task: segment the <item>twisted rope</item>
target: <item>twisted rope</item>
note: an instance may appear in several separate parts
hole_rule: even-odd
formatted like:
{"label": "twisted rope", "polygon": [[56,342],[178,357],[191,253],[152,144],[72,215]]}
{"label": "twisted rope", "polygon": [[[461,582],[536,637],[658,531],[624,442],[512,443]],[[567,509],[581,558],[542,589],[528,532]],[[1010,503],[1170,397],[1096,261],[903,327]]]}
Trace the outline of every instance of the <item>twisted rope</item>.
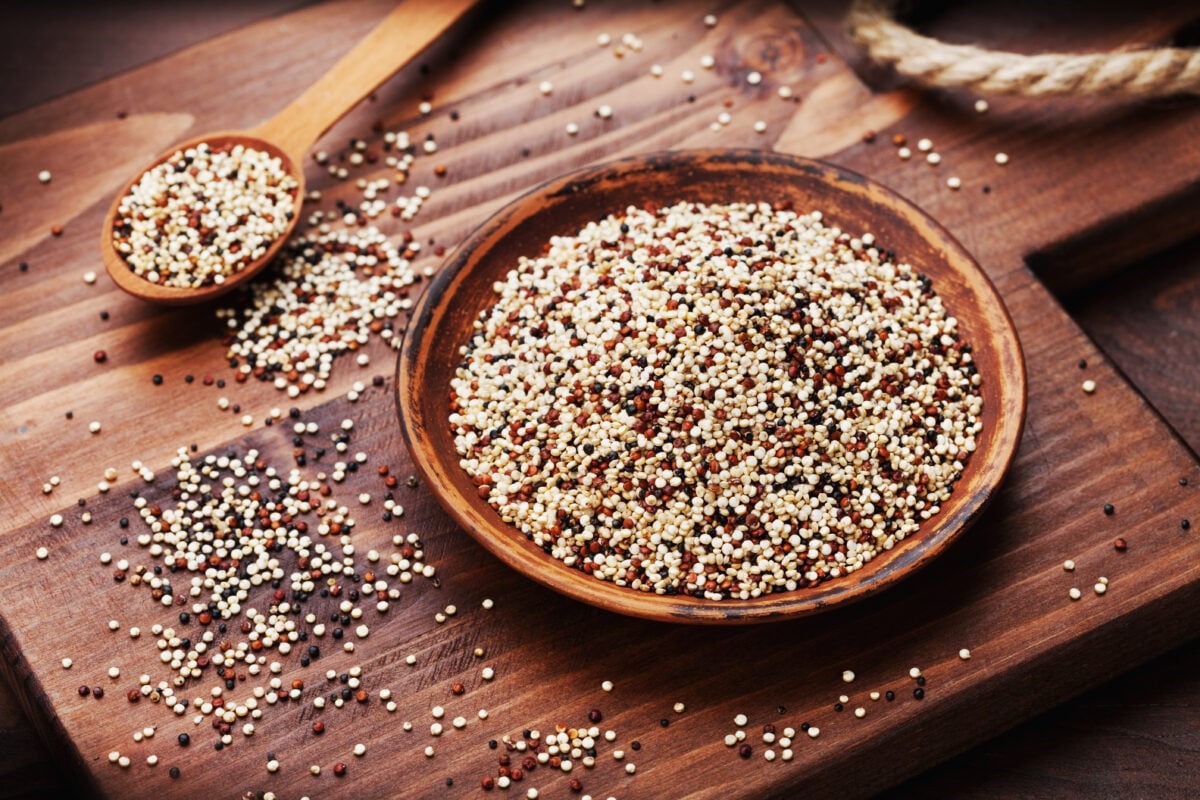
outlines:
{"label": "twisted rope", "polygon": [[1200,93],[1200,50],[1187,48],[1162,48],[1086,54],[1051,54],[1029,55],[985,49],[977,46],[948,44],[919,34],[895,20],[894,3],[889,0],[854,0],[846,22],[851,37],[874,61],[890,65],[899,73],[929,86],[965,87],[979,93],[1039,97],[1061,95],[1101,95],[1131,97],[1158,97],[1183,93]]}

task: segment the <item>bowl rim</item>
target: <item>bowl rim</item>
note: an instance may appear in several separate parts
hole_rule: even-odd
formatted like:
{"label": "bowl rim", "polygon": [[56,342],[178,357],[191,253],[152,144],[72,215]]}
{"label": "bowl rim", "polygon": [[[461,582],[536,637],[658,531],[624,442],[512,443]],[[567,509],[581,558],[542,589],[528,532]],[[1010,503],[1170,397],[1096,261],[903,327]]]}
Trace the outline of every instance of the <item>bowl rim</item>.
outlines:
{"label": "bowl rim", "polygon": [[[732,149],[680,149],[627,157],[575,169],[534,186],[493,213],[452,252],[416,302],[402,337],[394,385],[400,426],[413,463],[443,509],[483,547],[516,571],[568,597],[622,614],[654,620],[707,624],[757,623],[809,615],[870,597],[916,572],[936,558],[977,520],[998,492],[1016,454],[1024,428],[1027,397],[1027,380],[1022,347],[1010,314],[992,280],[969,253],[944,227],[901,194],[860,174],[826,162],[769,151]],[[993,329],[1010,349],[999,354],[1002,376],[982,376],[1001,383],[993,449],[976,453],[967,469],[985,457],[979,488],[949,514],[943,508],[932,520],[953,519],[953,524],[934,525],[934,531],[921,530],[871,560],[886,562],[863,579],[855,580],[858,570],[807,588],[762,595],[758,598],[710,600],[683,595],[663,595],[615,585],[566,566],[525,539],[518,529],[501,521],[494,508],[484,503],[489,519],[455,489],[445,472],[460,469],[457,452],[426,458],[434,452],[428,430],[429,424],[448,424],[447,420],[426,418],[421,400],[423,396],[421,355],[432,346],[437,322],[444,318],[445,303],[467,279],[460,277],[468,265],[481,263],[489,245],[502,240],[508,226],[538,213],[529,209],[539,201],[578,196],[594,184],[621,170],[703,168],[713,164],[781,167],[863,197],[874,204],[886,199],[905,224],[915,226],[925,241],[937,244],[951,270],[973,272],[981,300],[989,301],[992,315],[977,314],[996,323]],[[511,536],[498,535],[492,529],[506,529]],[[885,569],[892,560],[898,563],[896,569]]]}

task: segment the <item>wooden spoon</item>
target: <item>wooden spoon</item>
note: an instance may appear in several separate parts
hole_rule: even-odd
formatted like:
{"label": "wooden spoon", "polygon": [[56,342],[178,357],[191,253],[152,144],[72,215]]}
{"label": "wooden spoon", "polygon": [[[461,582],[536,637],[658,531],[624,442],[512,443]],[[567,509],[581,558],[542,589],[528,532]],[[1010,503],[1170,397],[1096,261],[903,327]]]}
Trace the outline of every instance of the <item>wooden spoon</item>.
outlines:
{"label": "wooden spoon", "polygon": [[[312,86],[272,118],[251,130],[207,133],[177,144],[164,152],[120,190],[106,216],[101,241],[102,258],[109,275],[120,288],[137,297],[160,304],[179,305],[201,302],[230,291],[253,277],[275,256],[298,223],[305,190],[303,160],[308,148],[353,107],[432,42],[474,5],[475,0],[410,0],[399,5]],[[160,286],[135,274],[113,244],[113,229],[119,204],[145,172],[168,159],[173,153],[207,141],[215,149],[240,143],[276,155],[296,182],[296,210],[286,230],[275,239],[263,256],[245,266],[219,284],[193,288]]]}
{"label": "wooden spoon", "polygon": [[[948,548],[994,498],[1021,440],[1027,385],[1021,350],[1011,319],[989,279],[958,241],[912,203],[864,177],[818,161],[754,150],[684,151],[638,157],[582,169],[538,187],[496,214],[467,239],[440,270],[412,312],[398,360],[397,389],[400,422],[414,462],[430,490],[460,526],[505,563],[554,590],[605,609],[656,620],[712,624],[761,622],[816,613],[870,596],[918,570]],[[570,235],[588,222],[631,206],[671,204],[682,201],[713,203],[746,202],[789,202],[798,210],[821,210],[827,224],[858,233],[870,231],[902,260],[930,277],[948,312],[957,318],[963,340],[972,344],[984,402],[977,448],[939,513],[921,524],[921,529],[854,572],[810,588],[741,600],[712,601],[681,595],[657,595],[614,585],[568,567],[538,548],[480,497],[470,476],[461,467],[449,421],[450,383],[479,313],[496,301],[493,288],[523,256],[538,253],[552,234]]]}

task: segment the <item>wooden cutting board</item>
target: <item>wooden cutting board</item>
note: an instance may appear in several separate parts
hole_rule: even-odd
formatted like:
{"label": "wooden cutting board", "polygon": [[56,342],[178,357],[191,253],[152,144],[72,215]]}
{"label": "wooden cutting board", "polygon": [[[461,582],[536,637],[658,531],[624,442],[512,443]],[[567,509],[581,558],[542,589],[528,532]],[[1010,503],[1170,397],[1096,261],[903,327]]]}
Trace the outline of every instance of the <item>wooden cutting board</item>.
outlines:
{"label": "wooden cutting board", "polygon": [[[142,673],[165,678],[149,629],[156,622],[184,627],[143,592],[115,582],[100,552],[141,562],[136,545],[120,546],[120,517],[136,519],[129,491],[164,497],[174,449],[194,443],[200,453],[254,447],[281,470],[293,466],[289,426],[262,426],[270,408],[296,406],[328,432],[347,416],[356,419],[354,446],[401,477],[413,472],[399,435],[391,392],[392,352],[376,341],[367,367],[339,363],[326,392],[291,401],[264,383],[234,383],[211,308],[163,311],[126,298],[103,279],[91,286],[81,276],[99,267],[95,241],[112,191],[152,154],[195,131],[250,126],[283,105],[371,26],[387,2],[324,4],[225,36],[0,122],[0,273],[6,301],[0,315],[0,511],[0,648],[5,675],[83,787],[108,796],[234,796],[268,790],[279,796],[479,796],[479,779],[497,771],[489,739],[582,724],[594,708],[619,738],[601,746],[597,767],[573,772],[593,797],[861,796],[882,789],[1200,633],[1200,546],[1179,520],[1200,517],[1197,461],[1061,310],[1046,286],[1068,287],[1196,234],[1200,112],[1190,103],[996,102],[980,116],[969,97],[866,88],[835,23],[841,10],[753,2],[720,6],[714,29],[700,19],[712,6],[687,3],[496,7],[479,12],[336,128],[321,146],[336,155],[352,136],[380,142],[373,125],[437,135],[438,154],[417,159],[411,179],[435,190],[412,228],[429,265],[506,199],[568,168],[617,156],[673,147],[756,146],[820,157],[870,175],[916,201],[959,237],[997,284],[1017,324],[1030,376],[1025,439],[1004,491],[979,524],[936,565],[879,598],[817,618],[744,629],[695,629],[624,619],[565,600],[508,571],[452,526],[421,486],[396,488],[404,518],[382,522],[380,477],[368,467],[333,489],[357,519],[355,547],[390,552],[394,533],[419,533],[439,583],[416,579],[353,655],[329,651],[307,671],[288,658],[282,675],[305,679],[304,701],[266,708],[254,735],[215,753],[211,727],[124,695]],[[370,702],[315,713],[310,699],[342,688],[323,676],[360,665]],[[820,727],[820,738],[797,735],[792,762],[763,760],[762,725]],[[967,12],[995,45],[1018,47],[1023,25],[979,7]],[[568,777],[542,766],[506,792],[566,796]],[[891,136],[933,139],[942,165],[897,160]],[[1170,32],[1166,16],[1097,35],[1094,46]],[[360,194],[313,165],[308,176],[327,206]],[[754,757],[744,761],[722,741],[744,713]],[[595,38],[639,35],[645,47],[617,58]],[[468,723],[431,738],[435,704]],[[352,382],[386,378],[353,405],[344,397]],[[251,429],[216,404],[223,395],[255,417]],[[130,477],[135,458],[158,471],[155,488]],[[95,489],[109,465],[122,477],[107,495]],[[913,698],[912,666],[923,669],[925,698]],[[638,768],[632,776],[610,754],[619,747]],[[127,771],[107,762],[113,749],[132,757]],[[78,695],[79,685],[105,687],[103,700]],[[137,744],[131,734],[149,724],[157,734]],[[378,696],[387,687],[398,705],[390,714]],[[616,109],[611,121],[592,115],[603,102]],[[1111,580],[1102,598],[1090,589],[1101,575]],[[459,611],[440,625],[434,617],[450,603]],[[63,483],[47,496],[40,487],[53,474]],[[733,120],[716,132],[709,127],[723,111]],[[268,679],[247,676],[239,696]],[[751,69],[766,76],[757,88],[744,80]],[[378,499],[368,508],[354,500],[364,490]],[[710,52],[717,60],[711,73],[698,64]],[[393,236],[410,227],[384,221]],[[868,699],[890,689],[896,701]]]}

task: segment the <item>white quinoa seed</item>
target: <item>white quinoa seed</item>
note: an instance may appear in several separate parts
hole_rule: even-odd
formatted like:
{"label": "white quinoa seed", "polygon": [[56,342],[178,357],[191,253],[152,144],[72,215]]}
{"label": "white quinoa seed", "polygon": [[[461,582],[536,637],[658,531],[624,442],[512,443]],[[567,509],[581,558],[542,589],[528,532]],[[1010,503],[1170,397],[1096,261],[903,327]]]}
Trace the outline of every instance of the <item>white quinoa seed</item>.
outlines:
{"label": "white quinoa seed", "polygon": [[909,677],[915,680],[923,675],[919,667],[912,667],[909,671]]}
{"label": "white quinoa seed", "polygon": [[742,714],[735,715],[734,722],[735,726],[739,727],[744,727],[748,723],[748,719],[746,715]]}
{"label": "white quinoa seed", "polygon": [[1002,166],[1009,163],[1009,155],[1003,152],[997,152],[994,157],[995,163]]}
{"label": "white quinoa seed", "polygon": [[949,189],[955,190],[960,189],[962,185],[962,182],[960,178],[956,176],[950,176],[946,182]]}
{"label": "white quinoa seed", "polygon": [[750,71],[746,77],[746,81],[749,85],[756,86],[762,83],[763,77],[761,73],[757,71]]}
{"label": "white quinoa seed", "polygon": [[1062,568],[1065,572],[1070,572],[1074,571],[1075,567],[1075,563],[1072,559],[1068,559],[1063,562]]}
{"label": "white quinoa seed", "polygon": [[856,676],[854,672],[850,670],[844,670],[842,674],[842,679],[844,683],[850,683],[854,681]]}
{"label": "white quinoa seed", "polygon": [[982,114],[987,112],[990,106],[987,100],[983,99],[977,99],[974,104],[974,110],[978,113]]}
{"label": "white quinoa seed", "polygon": [[907,147],[900,147],[897,151],[897,156],[902,160],[909,160],[912,155],[912,151]]}
{"label": "white quinoa seed", "polygon": [[961,660],[969,660],[971,657],[971,651],[967,648],[961,648],[958,654]]}
{"label": "white quinoa seed", "polygon": [[1097,387],[1094,381],[1089,379],[1084,381],[1081,385],[1082,390],[1087,394],[1091,394],[1095,392]]}
{"label": "white quinoa seed", "polygon": [[937,512],[974,450],[982,405],[973,358],[933,288],[909,266],[893,263],[863,240],[821,224],[819,213],[799,214],[760,204],[717,206],[683,204],[654,211],[632,208],[550,241],[546,255],[523,259],[496,287],[496,304],[480,313],[451,385],[451,426],[461,465],[501,516],[567,566],[642,592],[742,599],[802,588],[853,572],[912,533]]}
{"label": "white quinoa seed", "polygon": [[44,547],[38,547],[35,553],[37,560],[45,560],[49,558],[50,552],[48,548]]}
{"label": "white quinoa seed", "polygon": [[1071,600],[1075,601],[1080,599],[1082,597],[1082,593],[1077,587],[1073,587],[1069,590],[1068,594]]}
{"label": "white quinoa seed", "polygon": [[43,170],[38,173],[37,177],[40,183],[44,184],[48,184],[52,179],[52,173],[47,170]]}
{"label": "white quinoa seed", "polygon": [[941,161],[941,155],[935,152],[931,152],[926,155],[926,162],[932,166],[937,166]]}
{"label": "white quinoa seed", "polygon": [[1093,588],[1096,595],[1102,595],[1106,593],[1107,589],[1107,584],[1105,583],[1097,582]]}

